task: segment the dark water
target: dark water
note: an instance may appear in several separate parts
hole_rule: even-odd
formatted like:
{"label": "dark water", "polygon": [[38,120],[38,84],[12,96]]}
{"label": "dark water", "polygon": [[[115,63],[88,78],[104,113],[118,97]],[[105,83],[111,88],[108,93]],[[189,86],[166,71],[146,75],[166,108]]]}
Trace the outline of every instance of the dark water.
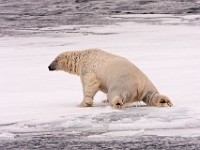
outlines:
{"label": "dark water", "polygon": [[149,149],[166,150],[182,150],[180,149],[189,150],[196,150],[200,149],[200,137],[195,138],[195,137],[186,138],[180,137],[166,137],[150,136],[136,137],[118,138],[110,140],[101,140],[89,139],[86,137],[89,133],[81,133],[76,135],[72,134],[66,134],[60,132],[56,133],[55,131],[54,133],[48,132],[50,133],[36,134],[30,134],[22,135],[18,136],[15,140],[7,141],[1,141],[0,144],[0,149],[3,150],[13,150],[24,149],[22,150],[31,149],[29,150],[35,149],[39,150],[48,149],[66,149],[66,150],[70,149],[74,150],[79,149],[136,149],[134,150],[139,149],[141,150],[146,149],[151,150]]}
{"label": "dark water", "polygon": [[108,19],[104,18],[111,15],[128,14],[192,14],[200,14],[200,3],[196,0],[132,0],[116,0],[118,1],[109,0],[47,0],[43,1],[39,0],[22,0],[18,1],[14,0],[0,0],[0,36],[4,36],[6,35],[11,36],[22,35],[27,33],[36,34],[34,31],[44,27],[51,27],[63,25],[91,24],[109,24],[113,23],[113,20]]}

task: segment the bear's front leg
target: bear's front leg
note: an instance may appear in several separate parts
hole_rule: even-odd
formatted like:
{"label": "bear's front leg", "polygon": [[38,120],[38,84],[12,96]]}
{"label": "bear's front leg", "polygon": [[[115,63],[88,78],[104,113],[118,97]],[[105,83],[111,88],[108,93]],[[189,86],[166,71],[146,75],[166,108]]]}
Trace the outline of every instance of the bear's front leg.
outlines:
{"label": "bear's front leg", "polygon": [[81,77],[81,78],[83,89],[84,98],[81,104],[79,105],[82,107],[92,107],[93,103],[93,98],[97,92],[98,92],[100,83],[97,79],[95,75],[91,74],[88,74],[83,77]]}

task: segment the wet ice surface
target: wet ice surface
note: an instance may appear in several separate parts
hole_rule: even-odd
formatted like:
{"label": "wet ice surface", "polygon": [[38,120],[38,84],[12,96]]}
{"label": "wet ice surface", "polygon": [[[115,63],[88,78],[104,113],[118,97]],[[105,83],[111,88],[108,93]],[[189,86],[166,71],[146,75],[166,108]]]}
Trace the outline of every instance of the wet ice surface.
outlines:
{"label": "wet ice surface", "polygon": [[[91,16],[89,12],[79,13],[71,16],[72,21],[58,18],[65,15],[69,11],[58,13],[56,8],[45,8],[56,12],[49,15],[50,11],[43,9],[39,9],[41,2],[37,2],[38,9],[30,7],[30,15],[26,13],[22,15],[24,7],[18,6],[19,2],[8,3],[1,1],[3,7],[7,8],[7,5],[16,5],[17,9],[1,9],[3,14],[1,27],[0,50],[0,99],[1,103],[0,108],[0,149],[36,149],[52,148],[60,146],[60,149],[69,148],[106,148],[113,147],[157,149],[199,149],[200,126],[199,93],[200,84],[199,75],[200,58],[199,43],[200,36],[199,21],[200,15],[185,15],[182,11],[181,15],[154,15],[150,14],[142,15],[139,14],[123,15],[128,13],[127,8],[119,12],[112,12],[116,15],[108,15],[107,9],[104,16],[103,9]],[[165,94],[171,98],[174,104],[173,108],[162,108],[146,107],[142,103],[140,108],[135,106],[123,111],[115,110],[107,105],[100,102],[106,98],[101,92],[95,98],[95,107],[91,108],[78,108],[77,106],[82,100],[82,91],[80,81],[78,77],[62,72],[49,72],[47,67],[58,53],[68,50],[86,49],[89,48],[100,48],[113,53],[126,57],[138,66],[153,82],[161,93]],[[187,6],[187,11],[192,7],[199,7],[198,1],[185,1],[181,5]],[[101,1],[89,1],[83,5],[88,7],[94,3],[102,4]],[[159,3],[153,0],[142,7],[151,7],[150,3]],[[95,18],[96,14],[100,14],[99,19]],[[182,6],[177,6],[176,10],[180,10]],[[167,3],[167,1],[163,1],[159,4]],[[14,17],[13,21],[8,18]],[[75,1],[79,3],[84,1]],[[28,3],[26,9],[29,9]]]}

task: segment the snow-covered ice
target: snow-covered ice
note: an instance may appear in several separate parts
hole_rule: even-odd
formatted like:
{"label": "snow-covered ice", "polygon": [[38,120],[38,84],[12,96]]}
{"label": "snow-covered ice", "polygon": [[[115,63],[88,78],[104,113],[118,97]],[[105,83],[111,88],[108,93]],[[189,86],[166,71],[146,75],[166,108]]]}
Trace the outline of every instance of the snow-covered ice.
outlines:
{"label": "snow-covered ice", "polygon": [[14,134],[10,133],[1,133],[0,136],[0,141],[3,140],[14,140]]}
{"label": "snow-covered ice", "polygon": [[[94,133],[89,137],[112,137],[118,135],[124,136],[147,135],[180,136],[200,136],[200,75],[199,66],[200,68],[200,30],[199,26],[177,25],[154,25],[143,23],[136,23],[128,21],[127,22],[104,26],[91,26],[87,25],[71,26],[64,26],[53,28],[42,28],[43,31],[51,29],[55,31],[46,36],[40,37],[31,36],[29,37],[0,37],[0,133],[15,133],[39,131],[54,130],[64,130],[77,132],[82,131],[86,131]],[[143,103],[141,107],[133,107],[126,110],[113,110],[112,108],[101,103],[107,96],[99,92],[95,98],[95,107],[89,108],[80,108],[76,106],[82,101],[82,92],[81,83],[79,77],[62,72],[49,72],[47,67],[56,56],[60,53],[67,50],[80,50],[90,48],[100,48],[113,53],[126,57],[139,67],[152,81],[156,86],[160,92],[170,97],[174,104],[173,108],[165,108],[145,107]],[[78,32],[64,33],[64,29],[78,30]],[[102,135],[95,135],[98,130]],[[170,22],[170,16],[168,21],[165,22]],[[192,18],[187,16],[184,18]]]}

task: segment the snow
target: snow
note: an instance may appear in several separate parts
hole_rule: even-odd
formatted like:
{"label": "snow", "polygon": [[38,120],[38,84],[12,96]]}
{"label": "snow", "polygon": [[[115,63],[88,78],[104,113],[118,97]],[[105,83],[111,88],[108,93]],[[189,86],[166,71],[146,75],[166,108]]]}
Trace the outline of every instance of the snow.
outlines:
{"label": "snow", "polygon": [[[200,73],[199,69],[200,63],[200,53],[199,49],[200,29],[198,26],[159,24],[136,23],[130,21],[112,25],[102,26],[91,26],[87,25],[69,26],[64,26],[51,28],[54,32],[49,33],[48,36],[35,37],[30,35],[30,37],[0,37],[0,44],[0,133],[12,133],[64,129],[74,132],[83,131],[93,131],[95,134],[90,136],[98,136],[95,132],[103,132],[100,137],[126,136],[143,135],[178,136],[200,136],[200,95],[199,91],[200,87]],[[100,102],[107,97],[103,94],[99,92],[95,98],[95,107],[89,108],[79,108],[78,105],[82,100],[82,89],[80,79],[76,76],[61,72],[49,72],[47,67],[56,56],[60,53],[67,50],[87,49],[89,48],[100,48],[113,53],[126,57],[143,70],[156,86],[160,92],[170,97],[175,106],[171,108],[165,108],[145,107],[143,103],[140,107],[133,107],[126,110],[114,110],[110,107]],[[64,33],[63,29],[70,30],[75,30],[79,32]],[[171,22],[169,16],[164,22]],[[182,18],[192,18],[195,16],[186,16]],[[48,28],[42,28],[43,31],[48,32]],[[136,15],[136,17],[144,17],[142,16]]]}

